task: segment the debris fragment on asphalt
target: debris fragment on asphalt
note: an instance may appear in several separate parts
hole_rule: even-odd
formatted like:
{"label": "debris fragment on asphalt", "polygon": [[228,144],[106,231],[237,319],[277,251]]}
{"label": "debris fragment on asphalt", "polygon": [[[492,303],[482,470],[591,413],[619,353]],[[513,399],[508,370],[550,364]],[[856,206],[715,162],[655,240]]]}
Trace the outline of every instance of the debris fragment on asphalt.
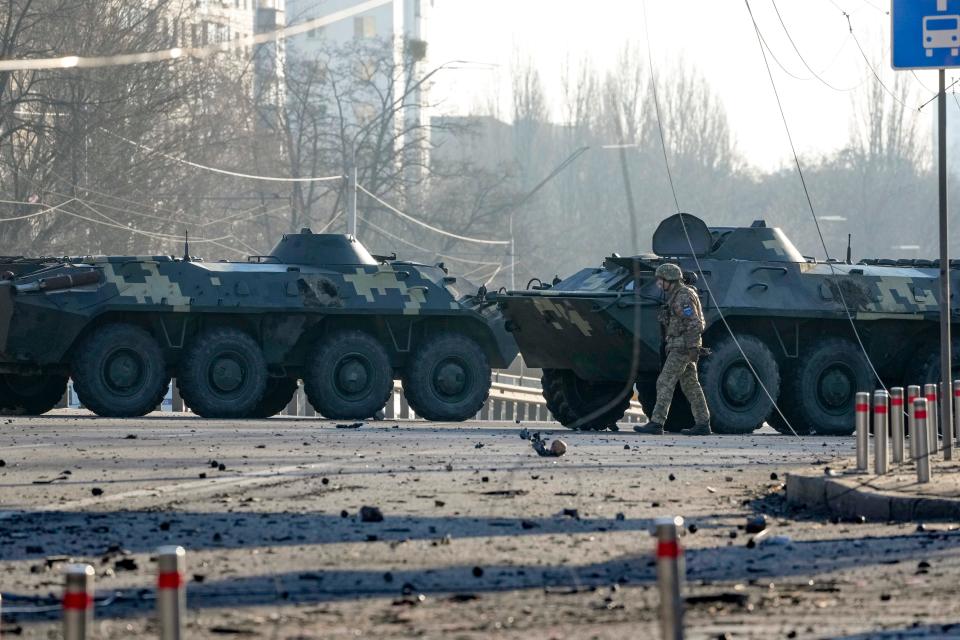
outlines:
{"label": "debris fragment on asphalt", "polygon": [[563,440],[557,439],[553,441],[547,446],[546,441],[542,439],[540,433],[535,433],[531,438],[531,445],[540,457],[562,457],[567,451],[567,445]]}
{"label": "debris fragment on asphalt", "polygon": [[360,510],[360,516],[361,522],[372,523],[382,522],[384,518],[382,511],[377,507],[369,506],[363,506]]}
{"label": "debris fragment on asphalt", "polygon": [[364,426],[364,422],[353,422],[355,423],[345,424],[346,423],[336,425],[336,429],[358,429]]}
{"label": "debris fragment on asphalt", "polygon": [[762,531],[767,528],[766,518],[761,514],[750,516],[747,517],[745,530],[748,533],[754,534]]}

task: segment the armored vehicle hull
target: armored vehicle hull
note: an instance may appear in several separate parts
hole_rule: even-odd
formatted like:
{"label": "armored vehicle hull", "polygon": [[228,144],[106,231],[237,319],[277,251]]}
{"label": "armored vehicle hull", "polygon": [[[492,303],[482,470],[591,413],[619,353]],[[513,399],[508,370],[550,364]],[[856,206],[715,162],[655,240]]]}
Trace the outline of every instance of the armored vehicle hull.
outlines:
{"label": "armored vehicle hull", "polygon": [[103,416],[139,416],[155,409],[175,376],[186,405],[201,416],[225,418],[267,417],[286,407],[302,378],[308,399],[321,415],[334,419],[360,419],[372,416],[387,403],[395,379],[401,379],[409,404],[419,415],[436,420],[463,420],[476,414],[488,395],[491,367],[507,367],[518,351],[497,308],[470,284],[447,275],[443,268],[372,256],[354,239],[347,236],[303,233],[287,235],[268,256],[255,256],[245,263],[211,262],[167,257],[94,257],[9,269],[0,283],[0,407],[38,413],[49,410],[62,395],[68,375],[83,405]]}
{"label": "armored vehicle hull", "polygon": [[[709,228],[696,217],[684,214],[665,219],[654,236],[654,254],[629,258],[609,257],[600,268],[584,270],[557,284],[495,296],[528,366],[544,368],[544,393],[557,418],[574,429],[604,429],[622,416],[633,387],[648,415],[655,404],[655,383],[662,361],[662,340],[657,315],[663,296],[655,284],[654,269],[665,261],[679,264],[701,295],[707,327],[703,340],[713,353],[700,361],[700,378],[711,410],[713,430],[723,433],[749,433],[766,422],[783,432],[846,434],[853,431],[854,394],[887,385],[921,384],[939,380],[939,265],[933,261],[865,260],[858,264],[817,262],[803,257],[779,229],[769,228],[761,221],[748,228]],[[688,404],[678,389],[666,428],[673,430],[693,426]],[[949,270],[953,287],[960,286],[960,269]],[[951,320],[960,321],[955,300]]]}

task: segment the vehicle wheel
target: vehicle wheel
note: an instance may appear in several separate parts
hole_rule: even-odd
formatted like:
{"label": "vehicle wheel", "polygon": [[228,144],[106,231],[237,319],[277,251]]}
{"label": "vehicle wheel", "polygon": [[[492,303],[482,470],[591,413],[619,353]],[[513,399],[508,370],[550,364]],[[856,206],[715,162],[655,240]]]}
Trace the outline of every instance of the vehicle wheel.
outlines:
{"label": "vehicle wheel", "polygon": [[304,389],[311,404],[319,414],[329,419],[360,420],[370,418],[386,404],[393,387],[393,375],[387,352],[377,339],[363,331],[342,331],[326,337],[316,346],[307,361],[307,370],[304,380]]}
{"label": "vehicle wheel", "polygon": [[289,405],[298,389],[298,382],[295,378],[284,377],[280,378],[269,378],[262,398],[249,417],[255,419],[265,419],[273,416],[281,412]]}
{"label": "vehicle wheel", "polygon": [[[789,386],[782,384],[781,392],[777,402],[780,411],[778,412],[776,407],[771,410],[771,413],[766,422],[775,430],[782,435],[799,436],[809,435],[814,432],[807,423],[800,417],[793,394]],[[783,379],[790,380],[794,378],[796,367],[788,365],[791,369],[781,371]]]}
{"label": "vehicle wheel", "polygon": [[31,376],[22,376],[9,374],[0,377],[0,398],[5,398],[9,401],[11,406],[1,408],[14,409],[24,415],[41,415],[53,409],[60,401],[66,392],[68,378],[64,376],[53,375]]}
{"label": "vehicle wheel", "polygon": [[[541,383],[546,404],[552,415],[566,427],[574,430],[587,431],[602,431],[615,424],[623,417],[629,405],[633,389],[626,389],[625,383],[608,381],[594,382],[581,379],[573,371],[567,370],[545,369],[542,373]],[[598,415],[590,416],[599,411]]]}
{"label": "vehicle wheel", "polygon": [[[907,368],[906,379],[904,383],[904,388],[909,385],[918,385],[922,387],[926,384],[937,383],[941,381],[939,342],[932,344],[928,344],[918,350],[917,357],[911,361],[911,365]],[[952,344],[952,380],[960,379],[960,339],[953,339]]]}
{"label": "vehicle wheel", "polygon": [[[714,431],[723,434],[748,434],[761,427],[772,411],[773,403],[769,397],[778,398],[780,390],[780,377],[778,364],[769,348],[759,339],[751,335],[738,335],[736,343],[729,335],[712,345],[712,354],[701,360],[700,379],[711,414],[711,423]],[[757,371],[755,376],[747,362]],[[761,386],[758,376],[764,382]]]}
{"label": "vehicle wheel", "polygon": [[72,369],[75,391],[84,407],[103,417],[140,417],[154,411],[167,393],[169,383],[163,354],[156,340],[145,330],[133,325],[119,323],[106,325],[94,331],[78,345]]}
{"label": "vehicle wheel", "polygon": [[180,366],[177,384],[185,404],[196,414],[206,418],[232,419],[245,417],[251,414],[262,400],[267,383],[267,366],[260,347],[254,339],[244,332],[234,328],[220,328],[207,331],[196,338],[188,349]]}
{"label": "vehicle wheel", "polygon": [[873,373],[860,347],[852,341],[841,338],[826,338],[815,343],[801,355],[800,361],[789,391],[791,397],[790,401],[796,408],[799,423],[809,426],[817,435],[851,435],[855,428],[855,396],[857,392],[872,390],[875,385]]}
{"label": "vehicle wheel", "polygon": [[473,417],[480,411],[488,396],[491,383],[491,369],[484,351],[475,341],[464,335],[447,333],[438,335],[424,342],[417,350],[403,375],[403,387],[407,401],[416,414],[432,421],[463,421]]}
{"label": "vehicle wheel", "polygon": [[[688,400],[677,384],[666,422],[663,426],[665,431],[675,433],[694,426],[694,420]],[[644,377],[637,381],[636,387],[638,398],[644,413],[649,420],[655,408],[657,392],[656,387],[656,376],[652,377]]]}

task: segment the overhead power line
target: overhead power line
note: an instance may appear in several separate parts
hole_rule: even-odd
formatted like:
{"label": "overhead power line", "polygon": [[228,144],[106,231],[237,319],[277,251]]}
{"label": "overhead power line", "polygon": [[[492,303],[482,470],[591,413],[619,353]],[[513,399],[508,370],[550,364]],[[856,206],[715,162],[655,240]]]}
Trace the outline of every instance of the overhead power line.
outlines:
{"label": "overhead power line", "polygon": [[269,43],[302,34],[372,10],[385,5],[391,4],[393,0],[368,0],[358,5],[281,29],[245,37],[232,41],[197,47],[174,47],[160,50],[105,56],[88,57],[73,55],[67,55],[50,58],[0,60],[0,71],[34,70],[76,68],[97,68],[174,61],[186,58],[203,58],[216,53]]}
{"label": "overhead power line", "polygon": [[[0,218],[0,223],[4,223],[40,217],[57,211],[63,207],[75,201],[76,199],[72,198],[60,204],[35,213],[6,218]],[[30,203],[2,200],[0,203],[23,205],[34,205],[37,203]]]}
{"label": "overhead power line", "polygon": [[106,129],[101,129],[105,132],[128,144],[132,145],[138,148],[161,156],[172,161],[203,170],[239,178],[262,181],[292,183],[310,183],[329,182],[342,180],[344,176],[313,177],[297,178],[276,177],[248,174],[214,167],[194,162],[164,153],[150,147],[126,138]]}
{"label": "overhead power line", "polygon": [[[777,6],[775,0],[770,1],[781,25],[788,40],[799,58],[807,70],[818,80],[823,84],[834,91],[843,92],[853,91],[863,85],[862,81],[853,87],[847,88],[841,88],[835,86],[822,77],[822,75],[813,69],[807,62],[793,38]],[[845,38],[841,51],[846,44]],[[767,47],[769,51],[769,45]]]}
{"label": "overhead power line", "polygon": [[466,242],[489,245],[500,245],[505,246],[511,243],[507,240],[487,240],[458,235],[428,224],[401,211],[380,198],[361,185],[356,187],[381,205],[396,215],[410,222],[427,229],[435,233]]}

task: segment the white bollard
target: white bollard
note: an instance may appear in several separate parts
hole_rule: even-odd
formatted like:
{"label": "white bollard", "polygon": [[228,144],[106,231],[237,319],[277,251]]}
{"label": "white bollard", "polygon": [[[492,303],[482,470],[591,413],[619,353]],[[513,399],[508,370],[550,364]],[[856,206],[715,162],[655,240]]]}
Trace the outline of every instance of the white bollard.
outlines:
{"label": "white bollard", "polygon": [[683,554],[679,539],[679,532],[683,526],[683,517],[676,517],[659,518],[655,521],[657,577],[660,597],[660,618],[661,636],[663,640],[682,640],[684,636],[683,617],[682,583],[685,577]]}
{"label": "white bollard", "polygon": [[186,611],[185,570],[185,550],[179,546],[164,546],[157,549],[157,615],[161,640],[182,640],[184,627],[183,618]]}
{"label": "white bollard", "polygon": [[928,401],[924,398],[916,398],[914,406],[914,419],[917,437],[917,478],[919,483],[926,483],[930,482],[931,471],[930,468],[930,458],[931,454],[928,449],[929,438],[927,436],[929,405]]}
{"label": "white bollard", "polygon": [[887,474],[888,466],[888,417],[889,397],[887,391],[879,390],[874,393],[873,419],[874,433],[874,460],[875,466],[874,470],[877,475]]}
{"label": "white bollard", "polygon": [[858,472],[868,472],[868,467],[869,417],[869,405],[870,397],[869,393],[863,392],[857,392],[855,399],[856,454]]}
{"label": "white bollard", "polygon": [[909,444],[910,462],[915,462],[918,456],[917,452],[914,423],[912,419],[916,399],[921,397],[922,391],[920,385],[909,385],[907,389],[907,400],[908,426],[910,442]]}
{"label": "white bollard", "polygon": [[94,580],[95,572],[92,566],[84,564],[72,564],[66,566],[64,570],[65,581],[62,605],[63,627],[63,634],[64,640],[86,640],[93,627],[94,597]]}
{"label": "white bollard", "polygon": [[927,432],[929,444],[927,453],[931,456],[939,450],[938,399],[938,385],[932,383],[924,385],[924,394],[927,401]]}
{"label": "white bollard", "polygon": [[897,464],[902,464],[904,456],[904,389],[901,387],[894,387],[890,389],[890,417],[891,447],[892,461]]}

